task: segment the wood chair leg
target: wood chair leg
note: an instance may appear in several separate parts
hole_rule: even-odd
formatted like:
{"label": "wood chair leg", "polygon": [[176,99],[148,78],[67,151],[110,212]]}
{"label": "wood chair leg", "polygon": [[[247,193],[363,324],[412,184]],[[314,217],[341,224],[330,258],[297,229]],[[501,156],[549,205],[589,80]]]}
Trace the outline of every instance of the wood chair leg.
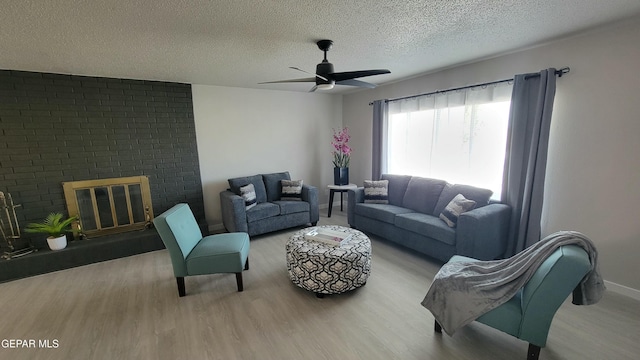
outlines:
{"label": "wood chair leg", "polygon": [[527,358],[527,360],[538,360],[540,351],[541,349],[540,347],[532,344],[529,344]]}
{"label": "wood chair leg", "polygon": [[185,282],[184,277],[176,277],[177,284],[178,288],[179,295],[180,297],[184,297],[186,294],[185,286]]}
{"label": "wood chair leg", "polygon": [[247,258],[245,265],[244,270],[249,270],[249,259]]}
{"label": "wood chair leg", "polygon": [[236,273],[235,272],[237,285],[238,291],[238,292],[242,292],[243,290],[243,282],[242,273],[240,272]]}
{"label": "wood chair leg", "polygon": [[434,321],[434,330],[436,333],[440,333],[441,335],[442,331],[442,328],[440,324],[435,320]]}

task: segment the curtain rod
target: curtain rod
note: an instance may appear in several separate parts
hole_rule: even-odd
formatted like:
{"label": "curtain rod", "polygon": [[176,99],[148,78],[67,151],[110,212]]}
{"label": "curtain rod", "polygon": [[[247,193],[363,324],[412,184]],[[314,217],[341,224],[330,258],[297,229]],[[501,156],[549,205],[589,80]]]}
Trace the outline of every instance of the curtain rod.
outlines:
{"label": "curtain rod", "polygon": [[[444,90],[439,90],[427,93],[423,93],[421,94],[395,98],[385,100],[385,103],[401,100],[409,99],[418,97],[425,96],[433,95],[441,93],[463,90],[471,88],[486,86],[507,82],[515,80],[512,78],[506,79],[484,83],[466,86]],[[556,76],[561,77],[565,74],[570,72],[570,67],[564,67],[555,71]],[[526,78],[540,76],[539,74],[532,74],[525,77]],[[373,106],[373,101],[368,104]]]}

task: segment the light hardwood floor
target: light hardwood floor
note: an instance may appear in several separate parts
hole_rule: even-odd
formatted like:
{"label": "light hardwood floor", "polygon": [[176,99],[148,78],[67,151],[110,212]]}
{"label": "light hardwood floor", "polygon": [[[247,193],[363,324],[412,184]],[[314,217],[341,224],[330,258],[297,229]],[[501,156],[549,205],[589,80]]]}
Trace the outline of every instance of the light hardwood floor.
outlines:
{"label": "light hardwood floor", "polygon": [[[352,292],[318,299],[315,295],[292,285],[286,271],[284,246],[293,229],[251,239],[251,269],[244,273],[245,292],[237,293],[233,274],[186,277],[187,296],[179,299],[168,253],[163,250],[0,284],[0,340],[0,359],[488,359],[525,359],[528,344],[478,323],[469,325],[452,336],[434,334],[432,314],[419,304],[440,264],[373,237],[372,274],[365,286]],[[599,304],[579,307],[565,302],[554,319],[546,348],[541,351],[540,359],[637,359],[640,355],[640,302],[609,292]],[[36,340],[57,340],[58,348],[5,348],[9,339]],[[320,224],[346,225],[346,217],[338,209],[330,219],[322,216]]]}

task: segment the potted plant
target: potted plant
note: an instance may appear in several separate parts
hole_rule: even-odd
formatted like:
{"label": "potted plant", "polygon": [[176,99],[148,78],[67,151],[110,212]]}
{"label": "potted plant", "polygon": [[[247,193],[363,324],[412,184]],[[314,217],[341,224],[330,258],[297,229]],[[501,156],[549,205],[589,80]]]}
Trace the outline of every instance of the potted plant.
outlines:
{"label": "potted plant", "polygon": [[334,185],[345,185],[349,184],[349,163],[352,150],[348,144],[350,137],[348,128],[344,128],[338,131],[334,130],[333,138],[331,144],[333,147],[332,155],[333,153],[334,177]]}
{"label": "potted plant", "polygon": [[51,213],[40,223],[29,223],[25,229],[26,232],[35,233],[45,233],[50,236],[46,239],[51,250],[60,250],[65,248],[67,244],[66,232],[71,231],[71,224],[78,219],[74,216],[63,220],[63,215],[60,213]]}

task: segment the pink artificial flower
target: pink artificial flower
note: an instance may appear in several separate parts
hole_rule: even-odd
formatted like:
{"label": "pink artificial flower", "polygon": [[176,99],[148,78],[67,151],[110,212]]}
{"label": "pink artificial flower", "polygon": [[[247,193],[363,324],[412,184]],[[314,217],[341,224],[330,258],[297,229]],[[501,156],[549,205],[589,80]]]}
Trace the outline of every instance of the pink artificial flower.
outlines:
{"label": "pink artificial flower", "polygon": [[347,145],[348,141],[350,140],[350,136],[348,132],[348,128],[344,128],[338,131],[333,128],[333,140],[330,144],[334,147],[334,151],[332,153],[334,157],[333,163],[335,167],[348,167],[351,151],[352,153],[352,148]]}
{"label": "pink artificial flower", "polygon": [[344,155],[348,155],[350,154],[352,149],[346,144],[344,144],[341,149],[342,153],[346,154]]}

